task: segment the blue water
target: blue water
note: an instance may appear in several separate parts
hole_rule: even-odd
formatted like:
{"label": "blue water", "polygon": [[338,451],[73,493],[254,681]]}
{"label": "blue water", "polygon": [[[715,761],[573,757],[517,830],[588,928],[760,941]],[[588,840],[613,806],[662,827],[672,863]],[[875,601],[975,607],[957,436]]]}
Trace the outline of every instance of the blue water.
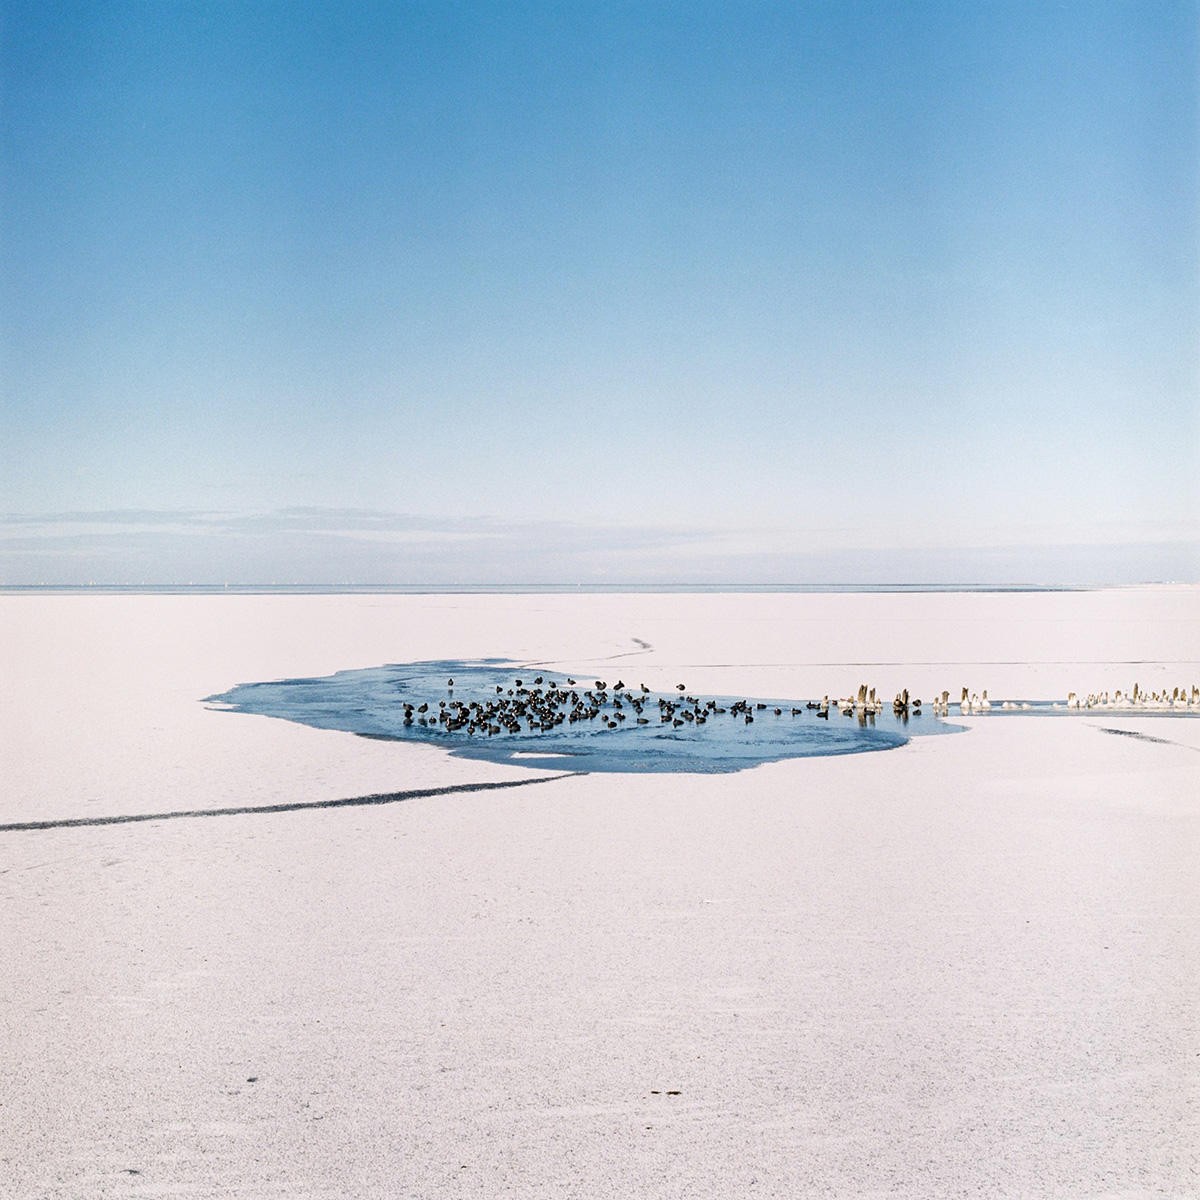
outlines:
{"label": "blue water", "polygon": [[[682,693],[643,693],[635,680],[604,679],[552,672],[535,682],[542,670],[503,660],[451,661],[445,660],[344,671],[328,677],[242,684],[208,700],[230,706],[234,711],[283,718],[318,728],[352,732],[362,736],[420,742],[439,746],[456,756],[546,769],[626,773],[681,772],[726,773],[788,758],[856,753],[897,747],[913,736],[954,732],[956,728],[928,714],[899,719],[889,709],[875,718],[841,716],[834,708],[826,719],[799,700],[770,700]],[[512,704],[535,694],[540,705],[550,689],[577,695],[580,704],[602,715],[533,729],[522,719],[517,733],[491,719],[473,732],[436,723],[436,715],[445,706],[495,703],[511,699]],[[699,702],[685,705],[694,718],[661,721],[660,698],[681,707],[684,695]],[[749,703],[753,722],[731,709],[738,702]],[[560,702],[558,712],[568,713],[574,701]],[[707,709],[703,724],[694,719],[697,709]],[[406,723],[405,702],[413,706],[411,723]],[[632,694],[643,711],[639,714],[627,696]],[[617,682],[625,684],[615,705]],[[710,700],[725,713],[712,712]],[[427,714],[415,711],[427,703]]]}

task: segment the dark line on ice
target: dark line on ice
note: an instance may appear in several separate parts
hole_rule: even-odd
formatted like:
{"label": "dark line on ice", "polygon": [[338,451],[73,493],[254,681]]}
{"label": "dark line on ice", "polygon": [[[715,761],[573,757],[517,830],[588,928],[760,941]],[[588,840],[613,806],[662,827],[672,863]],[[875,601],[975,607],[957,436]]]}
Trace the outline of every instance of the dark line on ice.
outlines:
{"label": "dark line on ice", "polygon": [[1107,727],[1093,726],[1101,732],[1114,735],[1128,737],[1148,742],[1175,746],[1200,752],[1199,748],[1167,739],[1146,734],[1139,731]]}
{"label": "dark line on ice", "polygon": [[986,660],[972,661],[958,660],[954,661],[922,661],[815,662],[721,663],[677,663],[672,665],[680,669],[734,669],[834,667],[944,667],[1033,666],[1197,666],[1197,660],[1119,660]]}
{"label": "dark line on ice", "polygon": [[612,661],[618,659],[646,654],[653,650],[652,644],[640,638],[635,637],[631,639],[640,649],[623,652],[598,658],[547,660],[533,660],[520,665],[524,669],[536,667],[559,666],[564,663],[573,668],[579,660],[587,664]]}
{"label": "dark line on ice", "polygon": [[516,780],[457,785],[320,801],[294,802],[270,805],[144,813],[102,817],[80,818],[0,824],[0,833],[111,825],[150,821],[252,814],[262,814],[388,804],[427,797],[529,786],[572,777],[585,772],[566,772],[555,775]]}

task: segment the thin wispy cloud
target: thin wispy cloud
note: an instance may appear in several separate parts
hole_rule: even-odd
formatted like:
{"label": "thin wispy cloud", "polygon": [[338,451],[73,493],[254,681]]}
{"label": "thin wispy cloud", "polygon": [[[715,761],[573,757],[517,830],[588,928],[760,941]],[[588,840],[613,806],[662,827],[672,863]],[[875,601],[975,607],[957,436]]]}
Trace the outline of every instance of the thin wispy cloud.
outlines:
{"label": "thin wispy cloud", "polygon": [[1200,529],[1183,523],[1171,530],[1111,529],[1108,539],[1079,545],[1043,529],[1023,539],[1016,530],[981,545],[872,543],[869,531],[590,525],[569,522],[447,518],[361,510],[307,508],[255,513],[132,511],[6,515],[0,519],[0,582],[7,585],[148,584],[465,584],[710,584],[827,585],[839,583],[1029,584],[1102,583],[1200,579]]}

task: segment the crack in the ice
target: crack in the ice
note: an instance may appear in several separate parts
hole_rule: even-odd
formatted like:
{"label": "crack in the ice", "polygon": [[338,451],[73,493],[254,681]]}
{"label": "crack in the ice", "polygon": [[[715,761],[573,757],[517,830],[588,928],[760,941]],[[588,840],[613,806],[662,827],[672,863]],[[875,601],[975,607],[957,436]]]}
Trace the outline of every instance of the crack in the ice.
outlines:
{"label": "crack in the ice", "polygon": [[412,799],[528,786],[581,775],[587,772],[565,772],[554,775],[515,780],[475,783],[320,801],[293,802],[270,805],[128,814],[105,817],[73,818],[43,821],[19,822],[0,824],[0,833],[111,825],[175,819],[289,812],[313,809],[323,809],[390,804]]}

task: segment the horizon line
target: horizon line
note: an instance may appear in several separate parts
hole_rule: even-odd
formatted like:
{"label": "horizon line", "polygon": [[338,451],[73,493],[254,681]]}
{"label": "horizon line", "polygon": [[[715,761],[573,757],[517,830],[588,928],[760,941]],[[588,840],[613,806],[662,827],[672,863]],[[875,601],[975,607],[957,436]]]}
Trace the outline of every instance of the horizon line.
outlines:
{"label": "horizon line", "polygon": [[1007,584],[944,582],[809,583],[617,582],[560,583],[540,581],[517,583],[470,582],[405,583],[299,582],[294,583],[170,582],[129,584],[113,583],[72,583],[0,584],[0,594],[45,593],[123,593],[170,594],[176,593],[235,594],[445,594],[449,593],[508,594],[546,592],[711,592],[715,593],[864,592],[1064,592],[1129,589],[1145,587],[1199,587],[1200,581],[1183,579],[1148,579],[1122,582],[1017,583]]}

